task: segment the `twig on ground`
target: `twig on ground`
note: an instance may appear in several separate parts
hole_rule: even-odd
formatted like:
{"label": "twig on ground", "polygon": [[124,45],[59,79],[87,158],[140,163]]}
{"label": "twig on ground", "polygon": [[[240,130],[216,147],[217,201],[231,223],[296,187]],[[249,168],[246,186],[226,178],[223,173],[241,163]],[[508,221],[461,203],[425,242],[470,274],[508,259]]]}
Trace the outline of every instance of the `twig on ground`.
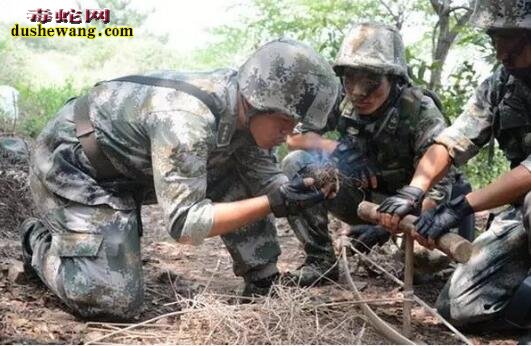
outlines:
{"label": "twig on ground", "polygon": [[[375,329],[377,329],[384,336],[389,340],[397,344],[414,345],[415,343],[398,332],[390,326],[378,316],[376,314],[367,304],[361,304],[361,308]],[[341,255],[345,269],[345,275],[355,295],[356,299],[363,300],[350,274],[348,262],[346,254],[346,247],[343,247]]]}
{"label": "twig on ground", "polygon": [[[446,326],[460,339],[468,345],[472,345],[472,342],[465,336],[460,332],[450,323],[434,309],[432,308],[425,302],[417,296],[413,294],[412,299],[423,307],[429,312],[436,317]],[[378,264],[355,248],[351,246],[351,249],[357,253],[361,258],[367,261],[376,267],[380,270],[385,274],[393,281],[402,287],[404,286],[404,282],[399,279],[392,274],[387,271]]]}

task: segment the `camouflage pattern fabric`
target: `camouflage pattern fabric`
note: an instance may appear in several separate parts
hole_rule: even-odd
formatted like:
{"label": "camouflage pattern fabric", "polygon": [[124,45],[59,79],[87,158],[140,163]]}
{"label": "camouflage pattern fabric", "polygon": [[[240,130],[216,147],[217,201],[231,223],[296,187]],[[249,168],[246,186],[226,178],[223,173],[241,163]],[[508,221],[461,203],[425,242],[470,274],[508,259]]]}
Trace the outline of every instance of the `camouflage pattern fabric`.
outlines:
{"label": "camouflage pattern fabric", "polygon": [[240,68],[238,74],[238,80],[241,92],[244,97],[255,110],[280,112],[289,115],[298,121],[315,130],[320,130],[326,125],[326,116],[331,112],[340,89],[339,79],[335,75],[329,63],[310,47],[299,42],[287,39],[280,39],[266,44],[257,50]]}
{"label": "camouflage pattern fabric", "polygon": [[527,193],[523,207],[510,207],[496,216],[488,230],[480,235],[473,243],[476,250],[470,260],[465,264],[459,264],[454,273],[439,296],[437,302],[437,309],[443,316],[457,326],[485,323],[503,317],[503,310],[507,305],[516,289],[528,275],[528,271],[531,266],[531,257],[528,252],[527,241],[531,216],[531,193]]}
{"label": "camouflage pattern fabric", "polygon": [[390,26],[378,23],[355,23],[345,37],[335,60],[333,67],[338,75],[343,75],[343,71],[345,67],[370,71],[384,75],[393,75],[408,79],[407,66],[404,46],[401,35],[397,29]]}
{"label": "camouflage pattern fabric", "polygon": [[[528,192],[523,207],[511,208],[497,216],[488,231],[478,237],[474,242],[474,246],[480,249],[467,264],[459,266],[438,299],[438,309],[457,324],[461,325],[491,320],[500,315],[517,288],[526,276],[531,265],[531,258],[528,250],[529,226],[531,211],[531,197]],[[462,164],[478,153],[479,149],[489,142],[492,136],[496,138],[513,168],[521,164],[531,171],[531,117],[531,90],[525,84],[511,76],[502,67],[481,84],[463,112],[454,123],[436,138],[436,142],[445,146],[456,164]]]}
{"label": "camouflage pattern fabric", "polygon": [[[357,205],[364,200],[369,200],[378,203],[388,196],[394,193],[396,189],[409,183],[417,163],[425,151],[433,142],[433,138],[445,128],[445,123],[442,115],[430,97],[422,96],[419,114],[413,114],[399,111],[400,100],[390,106],[388,111],[396,114],[397,118],[393,120],[387,120],[387,124],[394,121],[390,128],[385,123],[385,116],[379,118],[374,122],[362,125],[350,122],[342,136],[354,136],[371,152],[368,156],[372,158],[381,172],[387,174],[379,176],[377,190],[361,190],[350,184],[342,185],[336,198],[302,212],[297,216],[287,217],[290,225],[299,239],[303,244],[309,257],[325,259],[335,258],[331,240],[328,230],[328,211],[343,221],[352,225],[364,223],[356,216]],[[286,156],[282,162],[282,169],[290,179],[295,174],[304,172],[305,167],[317,163],[324,162],[328,159],[318,152],[293,151]],[[438,202],[446,201],[450,195],[454,175],[450,174],[428,192],[428,196]],[[351,103],[346,98],[342,104],[342,117],[351,117],[353,110]]]}
{"label": "camouflage pattern fabric", "polygon": [[[183,74],[167,71],[149,74],[168,79],[182,79],[211,93],[224,111],[218,122],[225,124],[224,131],[217,131],[215,117],[204,104],[190,95],[170,89],[123,82],[101,83],[89,92],[90,115],[100,147],[123,176],[105,181],[96,181],[95,172],[85,155],[75,134],[73,115],[75,100],[68,102],[45,128],[37,139],[31,161],[31,186],[45,232],[33,244],[33,267],[48,286],[75,311],[85,317],[107,313],[127,317],[142,304],[142,274],[138,242],[140,222],[136,204],[150,202],[154,190],[164,213],[169,234],[179,242],[200,244],[213,225],[213,202],[238,200],[264,194],[287,181],[271,152],[258,148],[248,132],[236,131],[236,98],[237,92],[236,71],[219,70],[211,73]],[[264,278],[277,272],[276,261],[280,252],[272,220],[268,217],[222,239],[234,259],[234,272],[248,280]],[[101,300],[94,302],[96,295]]]}
{"label": "camouflage pattern fabric", "polygon": [[479,27],[490,29],[531,29],[531,0],[476,0],[474,12],[471,18],[471,23]]}
{"label": "camouflage pattern fabric", "polygon": [[531,170],[531,119],[531,89],[522,82],[509,75],[502,66],[478,87],[475,94],[468,102],[463,113],[456,119],[454,123],[436,138],[435,142],[444,145],[448,150],[456,165],[461,165],[477,154],[482,146],[488,143],[493,135],[498,141],[501,148],[513,167],[520,164]]}

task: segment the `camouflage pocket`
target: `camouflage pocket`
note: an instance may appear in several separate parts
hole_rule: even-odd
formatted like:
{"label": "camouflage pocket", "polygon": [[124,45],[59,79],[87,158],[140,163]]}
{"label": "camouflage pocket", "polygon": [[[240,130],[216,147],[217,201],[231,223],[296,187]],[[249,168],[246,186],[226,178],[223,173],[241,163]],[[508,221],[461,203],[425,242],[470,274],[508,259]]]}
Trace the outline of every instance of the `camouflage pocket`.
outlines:
{"label": "camouflage pocket", "polygon": [[61,257],[96,257],[103,241],[103,235],[99,234],[77,233],[67,233],[65,234],[53,234],[50,251]]}

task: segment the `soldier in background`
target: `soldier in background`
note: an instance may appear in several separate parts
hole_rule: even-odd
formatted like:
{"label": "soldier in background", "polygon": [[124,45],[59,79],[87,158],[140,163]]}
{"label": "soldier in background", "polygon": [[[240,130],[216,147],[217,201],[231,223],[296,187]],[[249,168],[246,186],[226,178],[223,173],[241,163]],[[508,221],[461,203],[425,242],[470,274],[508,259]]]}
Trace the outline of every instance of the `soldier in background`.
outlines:
{"label": "soldier in background", "polygon": [[[432,143],[434,138],[445,128],[445,121],[438,107],[436,98],[420,89],[411,85],[408,77],[402,38],[395,28],[376,23],[362,23],[354,25],[345,38],[333,67],[336,72],[343,80],[345,96],[340,105],[340,115],[337,125],[329,126],[327,130],[337,129],[341,135],[339,140],[331,140],[301,126],[297,135],[289,136],[287,143],[291,149],[302,149],[291,152],[282,162],[283,171],[290,177],[300,174],[304,175],[328,162],[332,162],[349,183],[342,184],[336,198],[303,211],[298,215],[288,216],[289,223],[304,247],[307,257],[302,266],[293,273],[300,285],[310,285],[327,279],[336,281],[338,274],[334,250],[328,228],[328,210],[343,221],[354,226],[350,231],[357,249],[366,251],[376,244],[381,244],[389,240],[389,232],[380,227],[366,225],[356,215],[357,205],[365,199],[378,203],[409,181],[413,175],[418,160]],[[431,189],[424,203],[427,208],[448,199],[451,192],[453,175]],[[402,194],[416,196],[418,189],[405,188],[398,191]]]}
{"label": "soldier in background", "polygon": [[142,263],[140,253],[141,222],[139,208],[150,201],[154,192],[163,212],[169,234],[180,243],[200,245],[205,237],[221,236],[234,261],[234,272],[245,279],[244,295],[266,294],[279,274],[276,263],[280,251],[271,214],[281,218],[323,200],[329,191],[315,189],[311,180],[296,179],[291,182],[283,175],[269,149],[285,140],[297,122],[319,129],[323,127],[340,89],[338,80],[328,63],[311,48],[295,41],[278,39],[261,47],[237,71],[226,69],[205,73],[181,73],[166,71],[137,76],[129,76],[98,84],[84,96],[68,101],[37,138],[31,162],[30,185],[40,215],[40,219],[28,219],[22,225],[24,258],[27,268],[35,273],[76,314],[85,318],[127,319],[138,313],[143,301]]}
{"label": "soldier in background", "polygon": [[[508,204],[512,205],[496,215],[489,229],[473,242],[475,250],[468,263],[459,265],[438,298],[437,308],[442,315],[457,325],[471,327],[506,328],[512,326],[529,327],[531,320],[531,277],[528,272],[531,267],[531,239],[529,235],[531,218],[531,94],[531,0],[477,0],[472,22],[485,29],[492,40],[498,60],[502,65],[478,87],[475,94],[469,101],[464,111],[449,128],[439,135],[420,161],[414,176],[408,187],[425,191],[440,179],[453,163],[461,165],[477,154],[482,147],[496,139],[510,163],[511,169],[491,184],[479,190],[461,196],[430,211],[423,213],[417,222],[416,239],[425,246],[432,247],[435,239],[446,233],[463,218],[476,212]],[[401,217],[410,212],[411,206],[419,201],[397,195],[391,198],[386,208],[381,208],[380,223],[395,231]]]}

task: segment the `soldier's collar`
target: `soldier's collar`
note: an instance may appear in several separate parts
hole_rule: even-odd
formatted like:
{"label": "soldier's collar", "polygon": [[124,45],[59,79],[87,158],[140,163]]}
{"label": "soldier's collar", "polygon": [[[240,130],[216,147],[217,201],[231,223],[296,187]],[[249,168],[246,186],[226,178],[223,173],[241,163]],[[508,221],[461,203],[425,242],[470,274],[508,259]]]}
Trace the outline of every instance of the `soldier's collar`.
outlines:
{"label": "soldier's collar", "polygon": [[225,147],[229,145],[234,134],[237,126],[237,97],[238,91],[237,82],[235,78],[233,78],[227,87],[226,100],[227,107],[225,107],[225,111],[220,114],[219,125],[218,123],[217,129],[216,146],[219,148]]}

